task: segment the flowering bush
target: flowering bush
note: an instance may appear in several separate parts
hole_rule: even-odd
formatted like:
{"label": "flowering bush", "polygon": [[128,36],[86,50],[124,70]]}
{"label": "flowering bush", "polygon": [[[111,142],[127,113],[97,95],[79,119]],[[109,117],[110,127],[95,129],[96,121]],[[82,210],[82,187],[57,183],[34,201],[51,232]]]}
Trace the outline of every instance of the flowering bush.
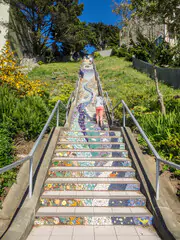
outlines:
{"label": "flowering bush", "polygon": [[15,59],[14,52],[11,51],[9,43],[7,41],[1,52],[0,57],[0,85],[7,85],[11,88],[17,91],[19,95],[23,96],[26,95],[30,96],[34,95],[38,95],[40,96],[44,95],[44,90],[43,90],[45,83],[42,84],[39,80],[31,81],[28,79],[26,75],[21,72],[21,68],[17,64],[17,60]]}

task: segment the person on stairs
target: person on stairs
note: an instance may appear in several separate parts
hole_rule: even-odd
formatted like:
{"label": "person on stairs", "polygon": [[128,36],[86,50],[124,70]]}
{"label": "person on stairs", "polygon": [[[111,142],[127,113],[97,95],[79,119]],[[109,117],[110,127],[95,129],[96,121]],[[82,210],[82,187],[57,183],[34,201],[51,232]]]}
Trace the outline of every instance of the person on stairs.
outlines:
{"label": "person on stairs", "polygon": [[104,102],[102,96],[99,94],[98,94],[95,99],[96,113],[96,121],[99,126],[99,122],[100,124],[101,129],[103,126],[103,122],[104,106]]}
{"label": "person on stairs", "polygon": [[82,69],[80,69],[79,72],[80,82],[82,82],[84,77],[84,73]]}

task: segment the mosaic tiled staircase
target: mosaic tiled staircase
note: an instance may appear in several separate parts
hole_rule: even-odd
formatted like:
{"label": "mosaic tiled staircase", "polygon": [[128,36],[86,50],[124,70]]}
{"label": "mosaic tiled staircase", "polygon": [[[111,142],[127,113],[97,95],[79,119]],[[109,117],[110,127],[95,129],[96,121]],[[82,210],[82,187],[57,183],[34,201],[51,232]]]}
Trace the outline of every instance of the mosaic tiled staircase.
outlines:
{"label": "mosaic tiled staircase", "polygon": [[94,76],[94,70],[89,66],[84,66],[84,70],[85,74],[79,94],[77,106],[73,111],[73,115],[71,121],[71,128],[67,131],[62,131],[59,138],[44,187],[44,191],[40,199],[40,207],[36,214],[35,225],[152,225],[152,216],[146,207],[146,200],[140,191],[140,185],[135,176],[135,171],[132,167],[132,163],[128,156],[128,152],[125,148],[121,132],[114,131],[110,131],[105,118],[104,122],[105,126],[103,131],[98,127],[94,120],[95,108],[92,102],[95,94],[97,94],[97,85]]}

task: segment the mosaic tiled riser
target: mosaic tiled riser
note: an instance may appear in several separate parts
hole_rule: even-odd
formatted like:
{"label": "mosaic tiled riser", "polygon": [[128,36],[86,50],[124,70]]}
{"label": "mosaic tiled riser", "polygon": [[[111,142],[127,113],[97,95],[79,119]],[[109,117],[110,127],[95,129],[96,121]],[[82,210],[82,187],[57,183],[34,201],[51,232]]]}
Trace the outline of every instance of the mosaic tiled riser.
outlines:
{"label": "mosaic tiled riser", "polygon": [[46,198],[41,198],[41,206],[45,206],[68,207],[91,207],[89,206],[98,207],[110,207],[108,206],[115,207],[134,207],[145,206],[146,202],[145,199],[140,198],[130,199],[120,199],[122,200],[114,199],[89,199],[91,198],[85,199],[57,199],[53,198],[53,199]]}
{"label": "mosaic tiled riser", "polygon": [[135,184],[128,183],[120,184],[116,183],[112,184],[105,184],[97,183],[99,184],[88,183],[90,184],[84,183],[51,183],[53,184],[48,183],[50,184],[45,184],[45,188],[44,186],[45,191],[62,191],[66,190],[66,191],[70,190],[85,191],[102,191],[100,190],[107,191],[134,191],[139,191],[140,189],[140,188],[139,184]]}
{"label": "mosaic tiled riser", "polygon": [[112,144],[114,145],[108,144],[72,144],[64,145],[66,144],[61,144],[57,146],[57,149],[118,149],[125,150],[125,145],[123,144]]}
{"label": "mosaic tiled riser", "polygon": [[64,177],[69,178],[76,177],[82,177],[80,178],[87,177],[85,178],[89,177],[94,178],[92,177],[97,177],[102,178],[100,177],[117,178],[124,178],[124,177],[128,178],[132,177],[131,178],[135,177],[135,172],[125,171],[119,172],[113,171],[115,172],[106,172],[104,171],[102,175],[102,172],[94,171],[49,171],[49,177],[55,177],[59,178]]}
{"label": "mosaic tiled riser", "polygon": [[89,167],[87,166],[94,167],[92,166],[99,167],[106,166],[123,167],[129,167],[131,166],[131,162],[130,160],[118,161],[106,161],[100,160],[102,161],[54,161],[52,164],[53,167],[57,167],[58,165],[58,167],[62,166],[66,167],[70,166],[68,167],[84,167],[82,166]]}
{"label": "mosaic tiled riser", "polygon": [[97,138],[86,137],[86,139],[84,138],[72,138],[74,137],[70,138],[70,137],[67,138],[68,137],[64,138],[64,141],[71,142],[86,142],[84,143],[89,142],[111,142],[115,143],[113,142],[121,143],[123,142],[123,138],[122,137],[118,138],[109,138],[107,141],[107,138],[103,139],[105,138],[101,138],[95,137]]}
{"label": "mosaic tiled riser", "polygon": [[101,151],[97,152],[93,152],[89,151],[83,152],[69,151],[65,151],[63,152],[59,152],[55,153],[55,156],[58,157],[81,157],[85,158],[98,157],[104,158],[111,157],[115,157],[113,158],[117,157],[126,158],[128,157],[128,153],[126,151],[116,152],[99,152]]}
{"label": "mosaic tiled riser", "polygon": [[[94,131],[90,129],[85,129],[88,131],[76,132],[63,132],[65,133],[62,135],[68,136],[72,136],[70,137],[76,136],[83,137],[87,136],[90,137],[96,136],[103,137],[101,136],[106,137],[115,137],[113,136],[117,137],[121,137],[121,132],[109,132],[103,131],[105,132],[99,132],[95,130]],[[80,131],[82,130],[80,129],[79,129]]]}
{"label": "mosaic tiled riser", "polygon": [[58,217],[36,217],[35,221],[35,225],[104,225],[102,226],[109,225],[140,225],[147,226],[152,224],[152,217],[112,217],[108,216],[104,217],[95,217],[91,216],[83,217],[72,216],[64,217],[60,217],[56,216]]}

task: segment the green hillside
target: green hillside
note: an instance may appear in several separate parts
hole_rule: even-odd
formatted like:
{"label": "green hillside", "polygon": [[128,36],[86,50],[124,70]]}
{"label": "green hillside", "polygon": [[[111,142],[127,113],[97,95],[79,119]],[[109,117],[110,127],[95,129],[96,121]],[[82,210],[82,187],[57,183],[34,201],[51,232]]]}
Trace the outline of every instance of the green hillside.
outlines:
{"label": "green hillside", "polygon": [[[112,57],[107,58],[97,58],[96,64],[104,90],[107,91],[112,101],[114,107],[122,98],[135,115],[138,120],[157,150],[158,150],[162,157],[180,164],[180,94],[180,90],[176,90],[166,84],[160,83],[159,84],[160,89],[164,97],[167,114],[164,118],[161,114],[159,105],[157,99],[156,89],[154,81],[144,74],[139,72],[132,67],[132,63],[126,61],[122,58]],[[120,105],[115,112],[115,117],[121,121],[122,117],[122,106]],[[145,149],[148,151],[146,145],[143,140],[139,136],[139,142],[144,145]],[[176,171],[175,175],[179,176],[180,171]],[[129,126],[133,127],[132,123],[129,119]]]}

